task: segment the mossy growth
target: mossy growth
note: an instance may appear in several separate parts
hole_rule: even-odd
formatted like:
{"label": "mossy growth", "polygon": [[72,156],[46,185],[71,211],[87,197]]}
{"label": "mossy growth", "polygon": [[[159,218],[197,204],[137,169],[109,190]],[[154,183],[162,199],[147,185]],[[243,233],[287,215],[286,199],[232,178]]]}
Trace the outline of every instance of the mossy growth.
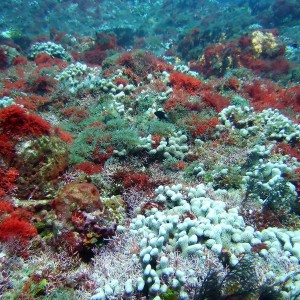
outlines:
{"label": "mossy growth", "polygon": [[31,292],[30,294],[34,297],[44,294],[46,290],[47,281],[46,279],[42,279],[40,282],[35,284],[33,282],[30,286],[30,290]]}
{"label": "mossy growth", "polygon": [[169,111],[167,111],[170,122],[171,122],[179,126],[180,126],[184,125],[182,121],[184,120],[186,116],[188,116],[191,112],[191,110],[187,107],[183,105],[180,103],[178,103],[175,109],[173,109]]}
{"label": "mossy growth", "polygon": [[162,295],[162,299],[165,300],[177,300],[179,296],[179,292],[175,290],[171,289],[169,289]]}
{"label": "mossy growth", "polygon": [[55,291],[50,294],[46,296],[40,297],[37,299],[44,300],[59,300],[72,299],[76,299],[75,291],[72,289],[68,288],[58,287]]}
{"label": "mossy growth", "polygon": [[180,160],[174,157],[168,157],[170,158],[165,158],[162,163],[163,163],[163,168],[166,170],[174,170],[172,171],[179,169],[175,166],[177,166],[180,161]]}
{"label": "mossy growth", "polygon": [[91,127],[84,130],[78,135],[70,149],[70,160],[69,158],[71,164],[77,164],[86,161],[93,161],[93,155],[96,148],[100,148],[97,150],[105,152],[105,149],[110,146],[110,137],[111,137],[110,133],[103,130],[102,128],[96,127],[95,128]]}
{"label": "mossy growth", "polygon": [[[113,109],[107,109],[110,107],[112,100],[112,95],[101,95],[98,100],[98,102],[93,105],[89,107],[85,107],[85,111],[87,112],[87,117],[81,120],[76,122],[71,119],[73,118],[66,119],[64,115],[62,115],[64,121],[61,122],[60,126],[66,131],[71,132],[76,135],[80,133],[88,127],[90,127],[96,124],[101,124],[99,123],[105,124],[111,120],[120,117],[117,111]],[[70,100],[65,108],[74,107],[81,107],[80,101],[75,99]],[[64,101],[59,98],[53,100],[60,101]],[[74,97],[67,94],[67,98]],[[66,92],[64,91],[61,92],[66,94]]]}
{"label": "mossy growth", "polygon": [[120,151],[124,150],[124,149],[128,152],[134,152],[140,143],[137,129],[133,128],[128,128],[130,129],[120,129],[112,132],[111,135],[111,142],[114,148]]}
{"label": "mossy growth", "polygon": [[250,104],[248,100],[238,95],[236,95],[232,97],[231,101],[230,101],[232,105],[244,107],[245,106],[250,106]]}
{"label": "mossy growth", "polygon": [[50,235],[52,235],[52,228],[49,228],[49,227],[46,222],[40,221],[42,222],[35,223],[35,227],[36,227],[39,233],[39,234],[42,238],[46,237]]}
{"label": "mossy growth", "polygon": [[68,156],[68,146],[62,141],[56,137],[42,136],[41,138],[25,142],[19,145],[18,153],[16,162],[16,166],[20,173],[18,181],[18,194],[22,199],[28,197],[35,197],[33,199],[52,198],[56,190],[57,178],[63,172],[67,166]]}
{"label": "mossy growth", "polygon": [[108,69],[115,66],[120,56],[120,54],[119,53],[115,53],[113,54],[108,56],[103,60],[102,65],[103,70]]}
{"label": "mossy growth", "polygon": [[[29,280],[25,281],[21,280],[17,280],[20,281],[14,286],[14,290],[10,290],[6,293],[4,294],[2,299],[8,300],[27,299],[49,299],[51,298],[46,298],[44,297],[46,293],[47,281],[46,279],[42,279],[38,282],[34,282],[29,279]],[[30,269],[29,271],[30,273],[34,270]]]}
{"label": "mossy growth", "polygon": [[106,215],[109,215],[109,219],[114,220],[118,220],[118,224],[121,224],[124,219],[126,215],[126,206],[121,196],[119,195],[114,195],[110,197],[102,197],[101,200],[104,206]]}
{"label": "mossy growth", "polygon": [[174,124],[167,122],[155,119],[153,120],[152,120],[148,123],[149,127],[149,133],[153,135],[157,134],[163,137],[165,137],[173,134],[176,130],[176,128]]}
{"label": "mossy growth", "polygon": [[237,166],[230,166],[227,168],[223,169],[216,172],[212,175],[213,183],[213,187],[216,189],[240,189],[243,184],[243,173],[241,168]]}
{"label": "mossy growth", "polygon": [[184,167],[185,177],[190,180],[194,180],[197,176],[197,172],[195,172],[195,167],[196,169],[199,165],[199,161],[196,161],[192,162],[186,165],[185,169]]}
{"label": "mossy growth", "polygon": [[0,36],[4,38],[12,39],[13,40],[21,38],[23,34],[22,33],[19,29],[15,28],[10,28],[12,29],[6,30],[6,31],[1,33]]}
{"label": "mossy growth", "polygon": [[107,120],[106,127],[107,125],[107,130],[113,131],[115,130],[119,130],[127,128],[129,125],[127,121],[123,118],[115,118],[108,121]]}

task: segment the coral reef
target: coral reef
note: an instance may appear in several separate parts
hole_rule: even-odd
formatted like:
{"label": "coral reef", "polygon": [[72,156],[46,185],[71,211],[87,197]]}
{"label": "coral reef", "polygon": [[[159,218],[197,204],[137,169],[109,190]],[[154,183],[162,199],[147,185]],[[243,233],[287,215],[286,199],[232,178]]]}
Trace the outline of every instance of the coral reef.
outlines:
{"label": "coral reef", "polygon": [[126,299],[173,300],[258,299],[298,299],[300,295],[300,113],[299,4],[295,0],[241,1],[195,1],[169,0],[99,1],[94,0],[62,1],[15,1],[2,0],[0,19],[0,299],[79,299],[103,300]]}

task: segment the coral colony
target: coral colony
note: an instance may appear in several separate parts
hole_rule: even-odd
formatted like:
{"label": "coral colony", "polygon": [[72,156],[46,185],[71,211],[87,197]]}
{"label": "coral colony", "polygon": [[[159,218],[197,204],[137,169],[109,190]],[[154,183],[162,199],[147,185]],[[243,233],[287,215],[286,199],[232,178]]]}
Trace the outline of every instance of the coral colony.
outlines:
{"label": "coral colony", "polygon": [[220,299],[259,300],[300,299],[300,11],[299,0],[243,1],[55,1],[4,1],[0,16],[0,300],[88,299],[93,300],[135,299],[166,300],[216,300]]}

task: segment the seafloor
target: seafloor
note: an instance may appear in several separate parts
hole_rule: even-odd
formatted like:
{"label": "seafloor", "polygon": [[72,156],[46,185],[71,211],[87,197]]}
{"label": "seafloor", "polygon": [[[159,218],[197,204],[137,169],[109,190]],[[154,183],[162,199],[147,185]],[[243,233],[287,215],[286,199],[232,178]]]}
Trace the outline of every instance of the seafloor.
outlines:
{"label": "seafloor", "polygon": [[200,1],[160,0],[155,1],[37,0],[33,1],[1,0],[0,20],[0,300],[88,299],[213,300],[259,300],[300,299],[300,42],[300,4],[298,0],[234,1]]}

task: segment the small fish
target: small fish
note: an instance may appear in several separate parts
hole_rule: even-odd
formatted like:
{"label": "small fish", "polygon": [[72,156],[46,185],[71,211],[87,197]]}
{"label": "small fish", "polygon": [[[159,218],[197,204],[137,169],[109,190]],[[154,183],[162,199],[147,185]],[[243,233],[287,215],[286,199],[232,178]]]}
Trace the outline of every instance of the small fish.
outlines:
{"label": "small fish", "polygon": [[168,118],[167,114],[163,111],[157,111],[153,113],[157,116],[157,118],[160,120],[168,120]]}

